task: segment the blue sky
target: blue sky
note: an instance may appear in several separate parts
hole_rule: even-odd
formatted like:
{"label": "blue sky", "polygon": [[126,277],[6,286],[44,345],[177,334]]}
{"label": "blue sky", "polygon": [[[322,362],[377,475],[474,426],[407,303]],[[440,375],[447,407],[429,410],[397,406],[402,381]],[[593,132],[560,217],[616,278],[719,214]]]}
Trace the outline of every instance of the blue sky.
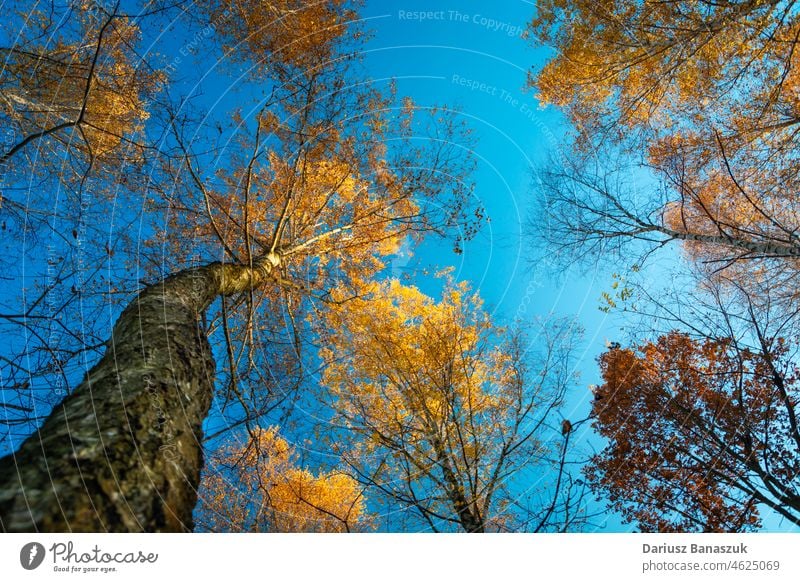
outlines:
{"label": "blue sky", "polygon": [[527,72],[553,54],[547,47],[534,47],[521,36],[535,9],[531,2],[512,0],[494,5],[476,1],[444,2],[368,2],[363,13],[374,35],[365,48],[365,62],[373,79],[396,78],[399,93],[411,95],[419,105],[446,105],[458,108],[474,130],[477,138],[476,195],[487,210],[490,221],[475,238],[467,244],[462,255],[456,255],[446,245],[426,244],[413,260],[455,266],[455,277],[470,281],[485,300],[488,308],[502,321],[561,315],[573,315],[586,332],[578,366],[582,378],[563,413],[570,418],[586,417],[589,401],[588,384],[597,383],[596,359],[607,339],[617,337],[619,322],[599,311],[601,291],[611,288],[611,272],[573,269],[553,278],[541,270],[534,271],[532,247],[526,223],[533,206],[533,169],[557,151],[570,127],[555,108],[541,108],[533,91],[524,89]]}
{"label": "blue sky", "polygon": [[[570,129],[557,110],[540,106],[533,91],[524,89],[530,67],[539,67],[553,52],[546,47],[535,47],[521,37],[535,10],[533,3],[517,0],[494,4],[475,1],[443,2],[368,2],[362,12],[373,34],[363,53],[370,76],[378,83],[395,79],[399,95],[410,95],[419,106],[443,105],[457,108],[475,132],[477,167],[475,195],[486,209],[489,220],[478,235],[465,246],[463,254],[455,254],[448,243],[426,242],[406,264],[402,258],[391,266],[396,274],[415,267],[453,265],[455,278],[468,281],[478,290],[498,322],[507,323],[519,318],[523,323],[551,316],[570,316],[586,331],[577,356],[576,371],[581,375],[561,413],[572,420],[586,418],[590,404],[588,385],[599,381],[595,358],[604,348],[606,340],[617,336],[618,323],[598,309],[601,290],[608,290],[612,282],[610,272],[573,269],[553,278],[544,270],[534,268],[534,255],[526,222],[533,209],[534,168],[556,152]],[[588,453],[590,444],[598,445],[587,422],[576,435],[581,452]],[[628,530],[615,516],[609,515],[608,530]],[[431,293],[435,292],[425,280],[414,282]]]}
{"label": "blue sky", "polygon": [[[527,23],[535,13],[535,3],[522,0],[489,3],[474,0],[393,2],[369,0],[362,12],[373,35],[364,50],[365,62],[375,82],[394,77],[400,94],[412,96],[419,106],[444,105],[458,108],[474,130],[477,140],[476,194],[491,220],[458,256],[445,244],[426,243],[409,265],[454,265],[456,278],[470,281],[499,322],[570,315],[585,332],[577,357],[578,382],[569,395],[561,414],[573,420],[587,418],[591,401],[588,385],[600,382],[596,359],[609,340],[625,342],[625,327],[632,322],[617,314],[600,312],[600,292],[610,291],[613,280],[609,266],[571,268],[552,277],[552,270],[535,270],[532,263],[535,259],[526,223],[534,204],[532,170],[557,151],[571,130],[563,116],[552,107],[541,108],[534,91],[524,89],[528,70],[540,68],[553,53],[549,47],[535,46],[521,37]],[[660,285],[680,261],[676,246],[666,256],[662,255],[641,275],[653,285]],[[575,436],[579,452],[586,453],[603,445],[586,422]],[[632,531],[634,526],[622,524],[618,516],[608,513],[605,531]],[[784,531],[791,527],[763,511],[765,530]],[[425,281],[416,282],[425,290]]]}
{"label": "blue sky", "polygon": [[[371,36],[364,46],[363,55],[369,77],[376,84],[395,82],[400,96],[411,95],[418,107],[441,106],[457,108],[475,134],[478,166],[473,178],[476,184],[475,195],[490,217],[477,236],[466,244],[462,254],[454,253],[450,242],[427,241],[410,256],[399,256],[388,267],[394,275],[453,266],[455,279],[469,281],[499,323],[524,322],[551,316],[570,316],[585,332],[577,354],[576,371],[581,375],[560,413],[574,421],[587,417],[591,395],[587,386],[599,382],[596,358],[608,340],[625,341],[621,329],[627,322],[620,317],[600,312],[600,292],[609,291],[613,282],[609,268],[568,269],[557,276],[546,269],[537,269],[527,221],[534,209],[534,169],[560,148],[571,130],[565,120],[554,108],[541,108],[533,91],[525,90],[527,71],[540,67],[553,52],[547,47],[535,47],[521,37],[535,10],[535,3],[522,0],[508,0],[494,4],[472,0],[446,1],[407,1],[367,0],[361,13]],[[241,98],[227,76],[237,65],[219,61],[216,72],[207,60],[201,64],[210,73],[201,86],[186,86],[204,106],[224,112]],[[167,33],[157,46],[167,65],[182,52],[181,36],[171,37]],[[600,443],[586,422],[572,438],[583,454]],[[609,515],[605,531],[628,531],[633,527],[621,524],[617,516]],[[436,294],[437,281],[425,277],[411,280],[425,291]],[[786,529],[768,518],[767,529]],[[661,276],[668,270],[661,268],[650,273]],[[192,58],[182,58],[183,64],[191,66]],[[212,416],[208,428],[219,422]]]}
{"label": "blue sky", "polygon": [[[586,331],[575,362],[580,378],[560,413],[574,421],[587,417],[590,404],[589,384],[598,382],[596,360],[608,337],[616,336],[611,318],[598,311],[600,292],[611,287],[611,273],[570,271],[552,279],[546,271],[534,271],[532,245],[525,226],[534,204],[532,171],[562,144],[569,129],[562,116],[553,108],[541,109],[533,92],[524,89],[529,68],[540,66],[552,52],[545,47],[534,47],[521,36],[535,9],[533,3],[516,0],[491,5],[475,1],[443,2],[368,0],[361,12],[365,29],[371,32],[362,53],[368,76],[378,86],[395,82],[399,96],[411,96],[418,107],[440,106],[455,108],[474,132],[477,170],[473,176],[477,201],[486,209],[489,220],[459,255],[453,252],[452,241],[427,240],[421,247],[413,249],[413,257],[401,256],[391,261],[388,274],[399,275],[452,267],[455,279],[470,281],[499,325],[519,320],[524,323],[551,316],[570,316]],[[209,119],[224,118],[244,102],[244,117],[258,96],[248,92],[247,83],[237,84],[236,76],[248,66],[224,60],[210,62],[201,37],[188,37],[179,20],[152,45],[158,59],[178,83],[177,93],[192,96],[191,103],[210,112]],[[572,437],[584,457],[590,443],[598,444],[587,423]],[[433,296],[437,294],[440,280],[422,276],[411,281]],[[553,477],[545,473],[527,483],[520,482],[520,496]],[[206,435],[222,427],[221,416],[213,410],[206,424]],[[312,424],[319,409],[312,403],[295,411],[300,418],[308,411]],[[294,435],[287,426],[283,435],[301,447],[305,434],[301,431]],[[616,517],[610,516],[607,530],[625,530]],[[561,418],[552,419],[556,436]],[[308,452],[325,457],[327,451],[320,449]],[[114,237],[115,223],[109,225],[109,238]],[[109,312],[109,324],[117,315]]]}
{"label": "blue sky", "polygon": [[[533,209],[533,170],[558,150],[570,129],[556,109],[540,107],[533,92],[524,88],[529,68],[539,66],[553,53],[545,47],[534,47],[521,37],[536,8],[530,2],[511,0],[497,6],[475,1],[445,2],[403,2],[367,1],[362,11],[364,27],[371,33],[361,52],[370,82],[385,86],[394,81],[399,97],[410,96],[418,107],[442,106],[456,109],[474,132],[477,169],[473,176],[477,201],[486,209],[489,220],[459,255],[453,252],[452,242],[428,239],[409,256],[403,254],[390,262],[387,274],[394,276],[411,275],[411,282],[436,297],[441,281],[416,274],[453,266],[455,279],[468,281],[478,292],[499,325],[519,320],[524,324],[548,317],[570,316],[586,331],[576,357],[576,371],[581,375],[560,413],[574,421],[587,417],[590,405],[589,384],[599,382],[595,357],[604,349],[606,338],[617,336],[612,318],[598,310],[601,291],[610,289],[611,273],[571,270],[553,278],[548,271],[534,268],[534,255],[526,223]],[[235,104],[237,93],[211,73],[199,94],[210,107],[225,110],[227,100]],[[572,439],[583,458],[599,443],[586,422]],[[521,495],[540,486],[552,476],[543,474],[527,483],[519,483]],[[300,404],[296,414],[316,423],[317,407],[311,401],[307,408]],[[606,531],[627,531],[616,516],[609,515]],[[326,458],[326,452],[309,443],[311,457]],[[303,449],[303,434],[283,433]],[[221,426],[213,414],[206,427]],[[554,429],[559,431],[561,417],[553,417]],[[530,346],[534,349],[537,338],[533,335]],[[228,68],[223,62],[220,74]]]}

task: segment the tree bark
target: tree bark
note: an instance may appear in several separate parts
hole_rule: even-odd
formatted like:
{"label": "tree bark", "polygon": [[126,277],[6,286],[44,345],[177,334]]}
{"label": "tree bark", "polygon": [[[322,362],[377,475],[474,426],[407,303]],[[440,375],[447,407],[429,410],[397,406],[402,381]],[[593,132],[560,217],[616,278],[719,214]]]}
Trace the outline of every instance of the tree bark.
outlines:
{"label": "tree bark", "polygon": [[449,459],[444,447],[440,439],[434,436],[431,440],[441,468],[443,473],[444,479],[448,486],[446,493],[452,504],[454,510],[458,516],[460,524],[466,533],[485,533],[485,526],[483,520],[477,511],[477,503],[470,503],[465,496],[462,485],[451,467]]}
{"label": "tree bark", "polygon": [[106,353],[75,390],[56,407],[38,431],[34,432],[15,453],[0,459],[0,530],[8,532],[54,531],[91,532],[191,531],[203,456],[202,451],[202,423],[209,410],[213,394],[215,364],[207,338],[199,324],[199,317],[217,296],[244,291],[264,283],[280,259],[272,253],[251,267],[216,263],[183,271],[144,289],[125,309],[115,324]]}

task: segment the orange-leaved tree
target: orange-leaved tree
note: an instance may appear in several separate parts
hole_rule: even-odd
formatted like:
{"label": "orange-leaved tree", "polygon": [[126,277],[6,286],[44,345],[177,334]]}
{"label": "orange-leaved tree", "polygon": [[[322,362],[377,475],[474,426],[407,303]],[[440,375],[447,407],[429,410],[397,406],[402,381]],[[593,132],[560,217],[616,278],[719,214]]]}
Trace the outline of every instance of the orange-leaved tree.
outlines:
{"label": "orange-leaved tree", "polygon": [[748,349],[732,338],[694,339],[684,333],[672,332],[630,349],[612,348],[600,357],[603,384],[595,391],[592,413],[596,429],[609,443],[593,458],[586,471],[593,488],[607,496],[611,505],[644,531],[696,531],[715,532],[748,531],[760,526],[759,507],[767,507],[794,524],[800,524],[800,432],[797,421],[797,407],[800,397],[800,372],[789,356],[793,346],[781,337],[775,340],[768,351]]}
{"label": "orange-leaved tree", "polygon": [[[800,255],[797,140],[800,116],[797,40],[800,29],[800,15],[794,2],[764,1],[726,2],[690,2],[549,0],[538,4],[528,35],[557,50],[547,64],[528,78],[543,103],[556,105],[564,111],[577,131],[568,153],[541,171],[541,213],[537,231],[549,251],[560,250],[569,260],[589,258],[614,262],[616,271],[636,270],[658,250],[663,259],[673,243],[680,244],[684,260],[669,263],[691,279],[692,290],[674,289],[666,293],[651,276],[645,286],[632,282],[616,294],[633,311],[655,315],[643,321],[650,334],[663,336],[648,344],[648,357],[674,351],[666,360],[694,353],[695,362],[672,370],[629,350],[612,350],[602,358],[603,371],[613,368],[620,388],[602,390],[603,400],[594,403],[599,428],[612,444],[597,460],[595,486],[611,495],[615,506],[646,529],[748,529],[757,524],[754,507],[760,503],[796,521],[791,480],[800,452],[794,443],[794,397],[780,397],[781,385],[789,392],[794,373],[761,375],[770,361],[790,370],[796,358],[774,338],[796,336],[798,308],[797,280]],[[657,453],[671,451],[670,442],[688,451],[680,469]],[[690,332],[693,340],[678,341],[682,336],[664,335],[672,324]],[[768,400],[766,406],[754,396],[734,398],[747,385]],[[725,433],[716,422],[743,423],[739,432]],[[769,450],[787,455],[783,470],[771,460]],[[715,370],[711,378],[689,372],[700,368]],[[685,373],[686,389],[669,384]],[[760,432],[766,426],[777,431],[772,440]],[[625,468],[625,454],[640,455]],[[781,420],[764,419],[778,413]]]}
{"label": "orange-leaved tree", "polygon": [[[57,167],[65,154],[73,157],[73,165],[80,159],[109,162],[122,157],[132,157],[141,146],[136,135],[148,120],[147,100],[157,92],[165,76],[139,64],[141,59],[134,48],[140,37],[140,28],[133,18],[120,14],[118,5],[109,11],[93,1],[81,0],[72,9],[76,16],[51,8],[35,7],[31,10],[17,1],[7,8],[13,13],[26,10],[24,26],[6,32],[15,44],[0,49],[3,65],[0,81],[0,111],[5,123],[18,137],[0,152],[0,165],[24,166],[30,172],[32,166],[54,166],[53,171],[70,169]],[[13,27],[20,25],[15,18],[9,18],[4,26]]]}
{"label": "orange-leaved tree", "polygon": [[[795,49],[800,31],[800,13],[793,2],[768,1],[724,2],[599,2],[551,0],[539,3],[528,33],[540,42],[552,46],[558,53],[528,81],[544,103],[557,105],[565,111],[579,133],[573,147],[579,154],[543,172],[543,194],[550,243],[564,249],[605,254],[619,250],[626,241],[639,240],[647,250],[671,241],[683,241],[691,257],[710,271],[753,283],[764,283],[764,272],[770,270],[772,287],[785,286],[787,301],[793,298],[800,246],[798,238],[798,161],[796,145],[800,121],[798,54]],[[610,149],[623,158],[619,165],[608,163]],[[630,167],[644,166],[650,177]]]}
{"label": "orange-leaved tree", "polygon": [[362,531],[368,527],[369,519],[361,485],[345,471],[334,470],[314,475],[309,470],[297,467],[297,452],[286,440],[279,436],[277,426],[264,429],[254,429],[245,441],[219,449],[211,456],[201,487],[197,521],[199,529],[220,532],[285,532],[328,533]]}
{"label": "orange-leaved tree", "polygon": [[399,506],[408,519],[425,530],[478,532],[526,529],[539,530],[568,527],[563,521],[566,515],[581,515],[575,510],[581,499],[566,476],[539,507],[522,507],[518,500],[527,493],[519,478],[541,469],[549,455],[567,446],[548,426],[572,378],[570,364],[573,335],[567,323],[543,328],[539,340],[542,349],[531,349],[522,335],[498,328],[483,309],[481,299],[463,283],[447,282],[438,302],[414,288],[393,280],[372,286],[367,297],[345,303],[329,311],[324,323],[334,332],[327,334],[327,345],[322,354],[327,363],[322,379],[332,395],[333,425],[343,430],[336,436],[340,453],[362,483],[369,487],[370,497],[387,501],[392,512]]}

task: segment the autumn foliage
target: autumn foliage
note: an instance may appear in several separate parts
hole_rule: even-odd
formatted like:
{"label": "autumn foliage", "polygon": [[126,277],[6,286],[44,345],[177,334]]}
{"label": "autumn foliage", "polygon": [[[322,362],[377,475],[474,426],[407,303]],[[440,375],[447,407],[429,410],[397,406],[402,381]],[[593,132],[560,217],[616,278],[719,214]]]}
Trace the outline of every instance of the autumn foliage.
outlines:
{"label": "autumn foliage", "polygon": [[[410,98],[399,98],[392,84],[368,82],[353,52],[360,38],[358,23],[351,22],[351,3],[334,1],[317,3],[277,3],[239,15],[252,4],[220,2],[208,16],[215,25],[216,41],[231,59],[248,64],[249,75],[270,89],[247,116],[237,109],[217,128],[197,128],[189,116],[171,126],[177,158],[164,166],[175,189],[169,200],[166,222],[147,243],[150,249],[170,249],[163,261],[178,269],[187,265],[186,241],[191,241],[196,256],[250,266],[257,273],[269,272],[269,277],[238,297],[225,300],[212,325],[225,347],[222,391],[226,409],[256,421],[279,400],[277,395],[288,395],[299,386],[304,343],[312,342],[310,325],[328,308],[334,289],[347,290],[336,301],[363,294],[403,244],[411,245],[429,234],[451,237],[457,245],[474,235],[483,215],[471,197],[470,173],[474,166],[468,129],[447,109],[417,106]],[[195,145],[195,131],[204,132],[209,140],[218,140],[221,131],[229,145],[212,158]]]}
{"label": "autumn foliage", "polygon": [[559,50],[559,55],[529,80],[544,101],[564,108],[581,128],[611,127],[610,120],[620,124],[612,135],[621,138],[626,130],[645,127],[664,137],[694,130],[708,135],[714,129],[753,145],[765,145],[780,137],[789,137],[800,110],[797,91],[800,75],[796,69],[798,56],[794,50],[800,23],[791,3],[756,0],[735,3],[699,2],[605,1],[601,2],[550,0],[537,3],[537,13],[528,30],[536,39]]}
{"label": "autumn foliage", "polygon": [[[14,230],[8,247],[37,258],[29,263],[12,253],[4,261],[12,270],[2,324],[11,351],[0,362],[6,418],[16,437],[2,444],[25,446],[29,470],[21,478],[10,455],[3,458],[3,529],[62,528],[89,503],[106,504],[78,527],[153,531],[190,529],[204,453],[213,460],[204,490],[216,504],[206,522],[211,529],[270,531],[349,531],[366,527],[362,485],[345,472],[306,467],[268,425],[293,415],[296,402],[316,395],[308,373],[317,356],[319,323],[328,307],[368,294],[395,252],[432,234],[448,237],[457,250],[474,234],[484,215],[474,202],[469,174],[475,166],[468,129],[451,110],[399,97],[392,81],[370,79],[358,56],[363,33],[354,1],[244,1],[101,3],[81,0],[64,6],[30,7],[20,2],[4,30],[14,46],[0,49],[5,64],[0,74],[0,113],[15,140],[0,153],[9,188],[1,194],[2,230]],[[40,464],[64,458],[61,436],[49,437],[53,447],[44,452],[29,437],[67,393],[74,408],[84,398],[102,400],[109,407],[82,415],[86,434],[79,434],[70,414],[51,414],[48,431],[73,430],[77,442],[97,442],[93,432],[102,430],[105,445],[128,463],[127,446],[148,448],[119,489],[156,501],[140,504],[102,495],[88,502],[87,491],[69,485],[82,468],[72,463],[58,478],[40,473]],[[191,410],[148,404],[166,394],[178,394],[195,404]],[[82,381],[92,369],[104,380],[121,379],[106,398],[98,382]],[[202,436],[203,419],[210,409],[219,415],[219,433]],[[113,464],[95,448],[81,457],[85,467]],[[188,439],[179,458],[164,460],[176,434]],[[126,418],[135,399],[156,421]],[[141,428],[141,433],[107,430],[122,418]],[[247,429],[248,443],[237,447],[224,437]],[[58,500],[58,487],[35,489],[45,479],[57,479],[67,493]],[[151,319],[145,306],[161,302],[167,307]],[[208,442],[229,444],[216,456],[206,449]],[[19,505],[19,490],[43,492]],[[241,495],[228,494],[228,482],[241,483]],[[132,484],[142,477],[155,493]],[[163,477],[162,462],[170,466],[168,485]]]}
{"label": "autumn foliage", "polygon": [[[335,423],[346,431],[339,446],[342,456],[376,499],[388,499],[411,510],[433,531],[459,530],[473,532],[513,530],[528,518],[534,523],[541,507],[511,509],[515,480],[527,474],[526,466],[535,467],[550,451],[545,423],[571,379],[569,371],[569,329],[551,329],[552,336],[542,332],[543,348],[527,351],[523,336],[496,326],[484,310],[480,298],[464,283],[446,282],[439,302],[417,290],[393,280],[371,286],[369,294],[331,309],[324,322],[334,333],[326,333],[327,345],[321,354],[327,363],[322,380],[331,392]],[[560,510],[555,516],[545,510],[540,527],[550,526],[549,519],[564,519],[562,501],[555,491]]]}
{"label": "autumn foliage", "polygon": [[770,353],[760,353],[738,346],[734,340],[695,340],[685,334],[674,332],[631,349],[611,349],[600,357],[603,385],[596,390],[592,411],[599,434],[609,441],[607,446],[593,458],[586,472],[595,490],[608,496],[612,506],[645,531],[696,531],[717,532],[754,530],[761,524],[757,505],[764,504],[794,523],[800,523],[800,438],[795,412],[800,396],[800,370],[789,360],[790,345],[784,340],[777,341]]}
{"label": "autumn foliage", "polygon": [[[755,0],[743,2],[599,2],[553,0],[539,3],[528,33],[539,41],[557,49],[558,55],[528,79],[542,101],[562,107],[578,130],[574,149],[588,160],[593,152],[621,151],[633,165],[644,165],[660,183],[644,192],[630,193],[630,182],[609,163],[571,168],[567,182],[578,186],[582,203],[571,206],[578,241],[636,239],[652,244],[672,240],[683,241],[690,257],[712,272],[747,282],[754,272],[773,271],[776,285],[794,285],[798,254],[798,161],[796,147],[800,118],[798,54],[795,49],[800,28],[800,16],[792,3]],[[594,181],[588,177],[594,172],[607,175]],[[557,204],[552,216],[565,210]]]}
{"label": "autumn foliage", "polygon": [[254,429],[245,442],[224,447],[216,452],[202,482],[201,505],[198,509],[200,528],[213,531],[242,532],[331,533],[357,531],[364,528],[368,521],[362,489],[349,473],[337,470],[316,474],[297,466],[297,451],[286,440],[279,436],[277,426],[264,429]]}
{"label": "autumn foliage", "polygon": [[[157,92],[164,78],[162,73],[138,66],[139,57],[133,48],[140,40],[140,29],[132,19],[101,11],[92,2],[83,1],[76,8],[78,19],[58,31],[51,30],[52,18],[44,9],[34,9],[26,15],[25,28],[16,35],[14,47],[3,49],[3,74],[0,80],[0,111],[6,120],[23,139],[2,154],[4,161],[30,143],[41,149],[43,139],[51,146],[60,145],[68,149],[75,148],[91,158],[106,158],[123,156],[138,156],[137,133],[142,131],[150,114],[146,104],[148,98]],[[44,165],[53,162],[44,155]]]}
{"label": "autumn foliage", "polygon": [[[592,404],[597,428],[609,443],[587,469],[594,487],[631,521],[648,531],[723,531],[756,529],[763,513],[774,513],[797,524],[800,445],[796,419],[797,381],[795,346],[798,309],[797,279],[800,254],[797,139],[800,122],[798,40],[800,16],[794,3],[765,0],[737,2],[689,2],[548,0],[540,3],[528,30],[530,37],[555,49],[554,57],[528,77],[542,102],[562,108],[576,129],[567,154],[540,172],[541,231],[548,248],[571,260],[596,259],[638,274],[653,256],[665,258],[676,273],[661,289],[662,270],[615,293],[622,309],[643,314],[640,338],[652,332],[658,339],[640,340],[629,349],[611,349],[600,358],[604,383]],[[677,262],[668,256],[671,242],[684,251]]]}
{"label": "autumn foliage", "polygon": [[218,24],[217,31],[224,41],[226,51],[235,59],[240,55],[271,55],[261,63],[275,73],[284,73],[292,69],[313,69],[333,57],[336,44],[348,34],[348,28],[358,16],[354,9],[357,3],[347,0],[328,0],[313,2],[290,0],[269,1],[259,0],[223,0],[217,3],[203,3],[202,8],[209,11],[209,21]]}

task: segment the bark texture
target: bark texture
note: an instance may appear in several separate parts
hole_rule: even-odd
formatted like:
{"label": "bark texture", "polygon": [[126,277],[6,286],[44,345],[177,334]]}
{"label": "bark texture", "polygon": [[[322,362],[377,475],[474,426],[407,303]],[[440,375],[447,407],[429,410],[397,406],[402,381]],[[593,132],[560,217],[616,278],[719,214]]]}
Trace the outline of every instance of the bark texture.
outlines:
{"label": "bark texture", "polygon": [[460,524],[466,533],[484,533],[485,529],[484,522],[477,510],[476,504],[468,501],[466,497],[462,486],[451,467],[440,443],[434,443],[447,486],[447,495],[451,502],[455,511],[459,518]]}
{"label": "bark texture", "polygon": [[79,386],[56,407],[40,429],[30,436],[15,453],[0,459],[0,530],[11,532],[52,531],[93,532],[190,531],[202,463],[202,424],[212,401],[215,366],[208,341],[199,324],[199,316],[218,295],[240,292],[264,283],[278,260],[274,254],[254,266],[213,264],[183,271],[145,289],[127,306],[116,323],[104,357],[91,369]]}

